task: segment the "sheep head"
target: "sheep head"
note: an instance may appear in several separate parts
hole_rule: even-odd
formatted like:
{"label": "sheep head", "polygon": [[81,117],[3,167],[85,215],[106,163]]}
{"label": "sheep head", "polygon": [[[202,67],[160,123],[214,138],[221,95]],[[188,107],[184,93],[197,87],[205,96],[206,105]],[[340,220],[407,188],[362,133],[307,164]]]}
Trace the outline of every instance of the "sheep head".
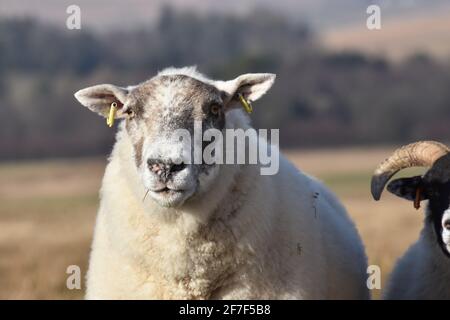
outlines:
{"label": "sheep head", "polygon": [[80,103],[103,117],[107,117],[112,103],[117,106],[116,119],[125,119],[124,129],[133,145],[133,154],[134,162],[144,185],[152,199],[164,207],[179,206],[194,195],[206,190],[218,175],[219,165],[213,164],[195,164],[185,161],[186,151],[191,155],[194,149],[194,144],[198,144],[201,151],[205,147],[203,142],[190,139],[188,148],[185,142],[174,139],[174,133],[181,129],[193,136],[194,128],[199,122],[202,133],[208,129],[222,130],[227,127],[227,121],[230,111],[240,107],[239,98],[243,96],[247,101],[256,101],[273,85],[275,74],[245,74],[229,81],[215,81],[205,77],[192,68],[170,68],[163,71],[151,79],[136,86],[124,88],[108,84],[97,85],[80,90],[74,95]]}
{"label": "sheep head", "polygon": [[450,149],[441,143],[432,141],[420,141],[422,142],[413,143],[398,149],[387,159],[380,164],[376,170],[372,178],[371,188],[372,194],[375,200],[379,200],[383,190],[388,181],[400,170],[410,167],[430,167],[428,171],[422,176],[417,176],[397,179],[390,182],[387,187],[388,191],[397,196],[414,202],[414,205],[418,210],[420,201],[429,200],[427,218],[433,225],[440,245],[446,255],[450,257]]}

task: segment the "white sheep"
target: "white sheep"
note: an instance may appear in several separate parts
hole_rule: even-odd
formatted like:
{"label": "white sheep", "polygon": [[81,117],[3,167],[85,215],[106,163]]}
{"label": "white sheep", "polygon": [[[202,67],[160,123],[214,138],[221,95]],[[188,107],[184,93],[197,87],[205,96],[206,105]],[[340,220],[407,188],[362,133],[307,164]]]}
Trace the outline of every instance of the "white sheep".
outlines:
{"label": "white sheep", "polygon": [[397,179],[388,184],[388,190],[398,196],[414,202],[414,206],[418,209],[422,200],[429,200],[425,214],[424,226],[419,239],[396,264],[383,297],[387,299],[450,299],[450,157],[449,150],[445,145],[431,141],[424,141],[408,145],[398,150],[378,167],[372,180],[372,193],[375,199],[379,200],[385,185],[394,174],[400,170],[408,167],[419,166],[431,167],[424,176]]}
{"label": "white sheep", "polygon": [[[80,90],[75,95],[81,104],[106,117],[112,102],[116,102],[119,108],[116,117],[125,119],[121,123],[103,180],[101,191],[101,202],[97,218],[87,280],[87,299],[365,299],[369,297],[366,281],[367,263],[363,245],[353,224],[336,198],[318,181],[300,172],[281,155],[278,172],[274,175],[260,175],[261,164],[254,165],[186,164],[180,160],[180,145],[168,138],[178,128],[192,130],[195,120],[202,120],[204,128],[227,129],[250,129],[249,118],[239,104],[239,94],[247,101],[255,101],[272,86],[275,76],[271,74],[244,74],[231,81],[213,81],[200,74],[193,68],[170,68],[138,86],[123,88],[111,85],[100,85]],[[252,142],[264,145],[265,141],[254,137]]]}

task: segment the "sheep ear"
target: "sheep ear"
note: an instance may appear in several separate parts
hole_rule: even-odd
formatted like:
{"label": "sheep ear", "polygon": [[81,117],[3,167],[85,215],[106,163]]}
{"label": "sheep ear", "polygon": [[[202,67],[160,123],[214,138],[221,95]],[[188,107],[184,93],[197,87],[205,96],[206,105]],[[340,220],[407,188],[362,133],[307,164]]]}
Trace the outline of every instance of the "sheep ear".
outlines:
{"label": "sheep ear", "polygon": [[237,105],[237,102],[239,102],[239,94],[241,94],[247,101],[252,102],[257,100],[265,94],[272,86],[275,80],[276,76],[275,74],[267,73],[248,73],[240,76],[232,80],[228,81],[222,81],[216,83],[217,88],[224,93],[226,105],[233,106]]}
{"label": "sheep ear", "polygon": [[[125,103],[129,91],[128,89],[109,84],[95,85],[97,86],[88,87],[78,91],[74,94],[75,98],[83,105],[87,107],[91,110],[99,114],[104,117],[108,116],[110,107],[113,102],[117,103],[119,110],[122,108]],[[121,116],[119,111],[117,118]]]}
{"label": "sheep ear", "polygon": [[[414,177],[406,178],[402,178],[391,181],[387,187],[388,191],[397,196],[411,201],[416,201],[417,189],[423,185],[421,176],[416,176]],[[420,192],[420,201],[425,200],[428,198],[425,192]]]}

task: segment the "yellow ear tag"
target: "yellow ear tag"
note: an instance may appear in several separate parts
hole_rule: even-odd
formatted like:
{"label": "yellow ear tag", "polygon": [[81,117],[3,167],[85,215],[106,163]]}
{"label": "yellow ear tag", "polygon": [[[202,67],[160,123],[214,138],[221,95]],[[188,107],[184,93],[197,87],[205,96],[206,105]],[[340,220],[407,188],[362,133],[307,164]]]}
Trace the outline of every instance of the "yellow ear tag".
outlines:
{"label": "yellow ear tag", "polygon": [[107,119],[106,122],[109,127],[112,127],[114,123],[115,117],[117,110],[117,104],[116,102],[112,102],[110,108],[109,114]]}
{"label": "yellow ear tag", "polygon": [[248,114],[252,113],[253,109],[250,103],[244,98],[242,94],[238,94],[239,99],[243,107]]}

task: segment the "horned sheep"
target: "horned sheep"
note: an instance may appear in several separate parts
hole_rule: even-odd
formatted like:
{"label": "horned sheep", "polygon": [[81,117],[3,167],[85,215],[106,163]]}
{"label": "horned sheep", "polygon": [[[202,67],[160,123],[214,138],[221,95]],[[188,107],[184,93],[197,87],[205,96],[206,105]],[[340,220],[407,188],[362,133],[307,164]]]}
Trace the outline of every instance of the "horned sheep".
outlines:
{"label": "horned sheep", "polygon": [[387,188],[391,193],[403,198],[414,202],[414,206],[418,209],[422,200],[429,200],[425,212],[424,225],[419,239],[408,250],[398,262],[391,276],[383,298],[390,299],[450,299],[450,149],[441,143],[430,141],[423,141],[408,145],[395,151],[390,157],[379,165],[372,179],[372,194],[375,199],[379,200],[384,187],[392,176],[399,171],[405,168],[418,166],[431,168],[424,175],[397,179],[390,182]]}

